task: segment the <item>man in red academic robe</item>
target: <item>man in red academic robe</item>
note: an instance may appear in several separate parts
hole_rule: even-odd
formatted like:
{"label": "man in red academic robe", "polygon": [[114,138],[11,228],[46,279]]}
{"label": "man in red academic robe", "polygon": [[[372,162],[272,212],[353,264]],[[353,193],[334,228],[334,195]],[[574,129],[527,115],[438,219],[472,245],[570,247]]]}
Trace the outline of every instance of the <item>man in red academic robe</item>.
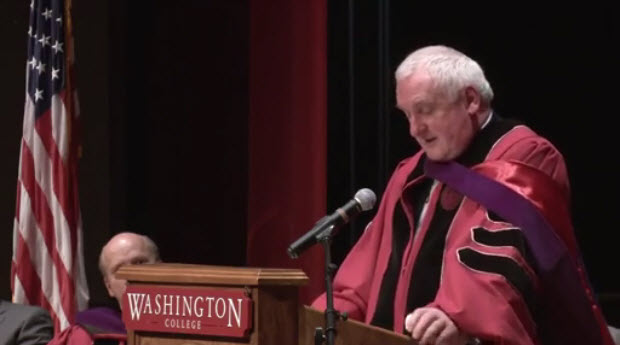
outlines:
{"label": "man in red academic robe", "polygon": [[[421,147],[421,152],[399,163],[386,189],[376,216],[343,263],[334,280],[334,303],[337,310],[347,312],[350,317],[399,332],[407,331],[422,344],[453,345],[475,341],[492,344],[612,344],[603,318],[593,298],[573,234],[569,212],[570,189],[563,157],[550,142],[525,126],[499,117],[491,108],[493,92],[479,65],[464,54],[445,46],[431,46],[415,51],[404,60],[396,71],[396,104],[409,121],[411,135]],[[325,294],[314,302],[314,307],[325,308]]]}

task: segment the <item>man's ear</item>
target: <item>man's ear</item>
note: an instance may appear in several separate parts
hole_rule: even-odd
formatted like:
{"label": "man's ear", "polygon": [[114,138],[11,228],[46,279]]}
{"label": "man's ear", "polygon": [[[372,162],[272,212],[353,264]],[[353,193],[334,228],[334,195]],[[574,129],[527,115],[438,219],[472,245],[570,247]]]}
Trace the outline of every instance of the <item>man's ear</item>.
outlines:
{"label": "man's ear", "polygon": [[482,102],[480,93],[473,87],[469,86],[465,88],[465,106],[469,114],[477,114],[482,106]]}
{"label": "man's ear", "polygon": [[113,294],[113,290],[111,289],[111,285],[107,276],[108,275],[104,276],[103,280],[110,297],[115,298],[115,296]]}

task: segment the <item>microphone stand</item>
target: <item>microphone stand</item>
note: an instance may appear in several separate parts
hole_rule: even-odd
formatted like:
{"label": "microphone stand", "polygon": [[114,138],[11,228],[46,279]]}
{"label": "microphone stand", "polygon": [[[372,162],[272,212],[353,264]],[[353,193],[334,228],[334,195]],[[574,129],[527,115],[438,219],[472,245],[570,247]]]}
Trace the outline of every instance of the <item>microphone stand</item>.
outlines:
{"label": "microphone stand", "polygon": [[325,340],[327,345],[335,345],[336,325],[337,319],[341,317],[346,320],[346,314],[341,315],[338,311],[334,309],[333,292],[333,288],[332,283],[333,275],[336,269],[336,265],[331,262],[331,245],[334,226],[332,225],[316,236],[317,241],[321,243],[324,249],[325,261],[325,276],[326,298],[325,321],[326,319],[325,332],[321,327],[315,328],[315,345],[321,345]]}

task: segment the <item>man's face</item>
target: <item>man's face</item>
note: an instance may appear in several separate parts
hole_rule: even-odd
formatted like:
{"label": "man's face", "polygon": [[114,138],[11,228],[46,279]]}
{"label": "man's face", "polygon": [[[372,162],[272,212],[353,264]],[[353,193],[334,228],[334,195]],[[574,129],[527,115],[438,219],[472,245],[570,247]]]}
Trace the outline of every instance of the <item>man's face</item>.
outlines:
{"label": "man's face", "polygon": [[407,78],[397,82],[396,91],[397,107],[405,113],[410,125],[410,134],[419,144],[429,158],[436,161],[444,161],[451,160],[457,157],[465,150],[474,134],[473,128],[469,114],[478,110],[480,97],[473,88],[468,88],[459,93],[457,99],[449,99],[447,95],[436,90],[430,77],[424,70],[419,70]]}
{"label": "man's face", "polygon": [[154,255],[149,249],[145,242],[141,237],[133,237],[122,238],[110,243],[105,247],[103,251],[105,268],[104,281],[109,294],[113,298],[117,299],[119,306],[122,306],[122,297],[126,288],[126,280],[119,279],[115,278],[115,274],[122,265],[133,264],[154,263],[157,261]]}

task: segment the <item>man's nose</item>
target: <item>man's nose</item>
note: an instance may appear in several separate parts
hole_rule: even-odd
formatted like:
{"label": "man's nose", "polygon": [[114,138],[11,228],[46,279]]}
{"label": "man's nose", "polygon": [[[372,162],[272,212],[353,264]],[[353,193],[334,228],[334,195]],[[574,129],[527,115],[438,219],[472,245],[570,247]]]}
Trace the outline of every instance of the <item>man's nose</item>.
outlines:
{"label": "man's nose", "polygon": [[424,123],[414,116],[411,116],[407,119],[409,120],[410,134],[411,136],[416,137],[422,134],[426,131],[427,127],[425,123]]}

